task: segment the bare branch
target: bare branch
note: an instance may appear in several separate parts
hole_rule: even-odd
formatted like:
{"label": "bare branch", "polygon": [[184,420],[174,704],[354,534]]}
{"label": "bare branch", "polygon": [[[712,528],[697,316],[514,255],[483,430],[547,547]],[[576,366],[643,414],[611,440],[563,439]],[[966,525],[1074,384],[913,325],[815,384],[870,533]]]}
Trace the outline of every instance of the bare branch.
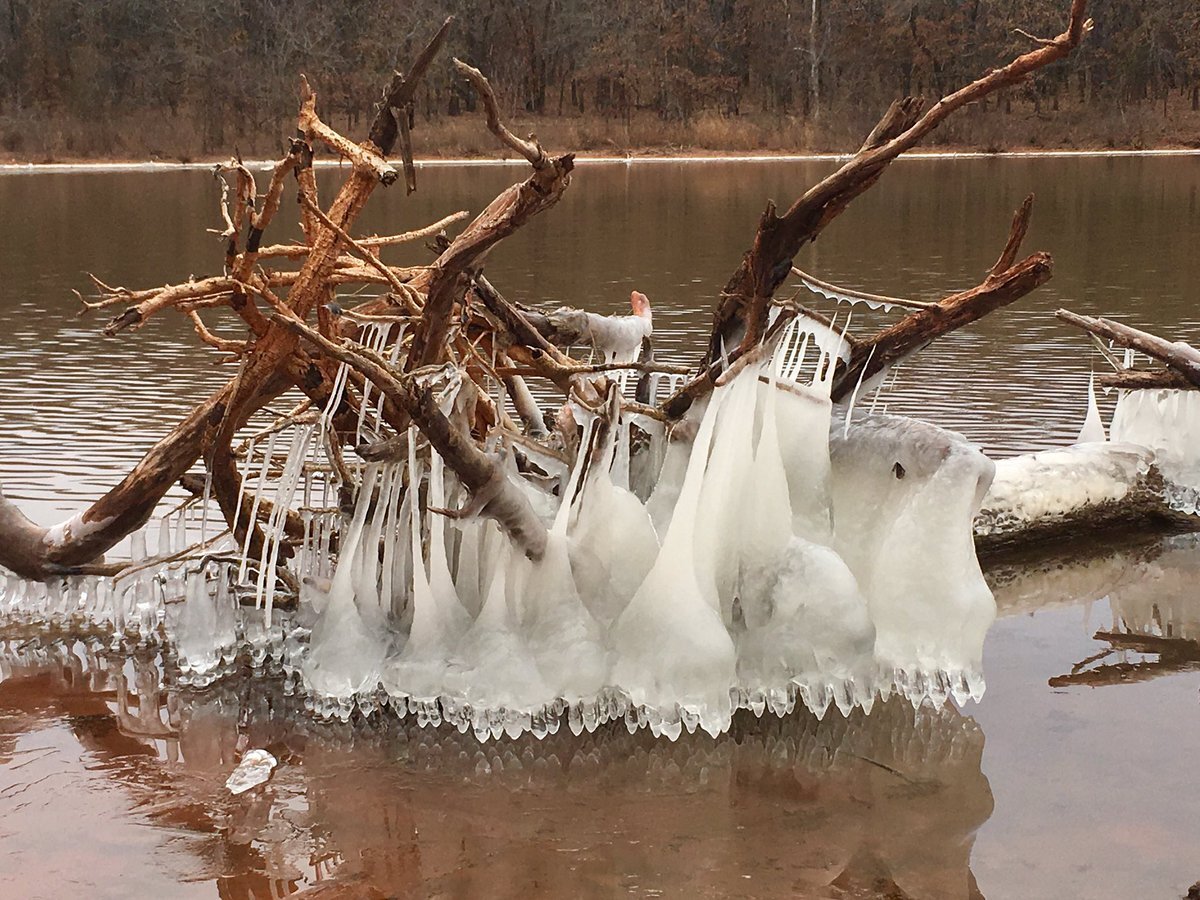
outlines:
{"label": "bare branch", "polygon": [[386,187],[397,180],[399,173],[381,157],[374,147],[355,144],[325,124],[316,113],[316,95],[312,90],[306,78],[301,75],[301,92],[302,104],[297,125],[298,130],[310,141],[319,140],[352,164],[357,171],[371,175]]}
{"label": "bare branch", "polygon": [[487,127],[501,142],[528,160],[535,170],[541,170],[551,165],[551,161],[533,136],[528,140],[522,140],[509,131],[500,119],[498,103],[493,90],[487,78],[477,69],[455,58],[453,63],[458,72],[470,81],[485,108]]}
{"label": "bare branch", "polygon": [[[356,243],[363,248],[372,249],[420,240],[436,235],[448,227],[468,217],[470,212],[463,210],[451,214],[433,223],[422,228],[393,235],[375,236],[358,239]],[[274,257],[301,258],[307,255],[310,249],[307,245],[295,244],[276,244],[262,248],[259,252],[259,259]]]}
{"label": "bare branch", "polygon": [[1104,339],[1112,341],[1120,346],[1135,350],[1161,362],[1176,372],[1194,386],[1200,386],[1200,351],[1183,342],[1171,342],[1148,332],[1104,318],[1095,318],[1076,314],[1064,308],[1055,312],[1058,319]]}

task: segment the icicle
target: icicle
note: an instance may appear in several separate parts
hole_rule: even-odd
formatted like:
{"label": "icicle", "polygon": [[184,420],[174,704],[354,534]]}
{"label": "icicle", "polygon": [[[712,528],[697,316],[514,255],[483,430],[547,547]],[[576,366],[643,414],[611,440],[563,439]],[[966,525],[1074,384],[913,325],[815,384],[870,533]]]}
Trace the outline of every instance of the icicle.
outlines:
{"label": "icicle", "polygon": [[241,564],[238,577],[239,582],[245,582],[248,566],[250,545],[254,532],[263,495],[268,478],[278,432],[274,432],[269,436],[252,503],[241,554]]}
{"label": "icicle", "polygon": [[863,378],[869,366],[875,350],[875,346],[872,346],[854,389],[851,395],[845,414],[843,437],[847,437],[852,422],[854,409],[858,393],[863,383]]}
{"label": "icicle", "polygon": [[1107,437],[1103,423],[1101,419],[1096,398],[1094,372],[1089,376],[1088,403],[1084,424],[1077,439],[1077,443],[1102,443],[1106,441]]}
{"label": "icicle", "polygon": [[[452,653],[469,627],[469,620],[454,592],[445,558],[444,536],[438,514],[430,513],[433,518],[430,530],[430,568],[434,574],[432,585],[423,560],[420,504],[412,502],[409,515],[412,558],[412,624],[408,638],[400,654],[387,662],[383,677],[384,687],[391,696],[410,699],[420,704],[430,704],[446,692],[446,679]],[[428,506],[440,506],[444,501],[440,459],[431,447],[431,466]],[[415,435],[410,432],[408,463],[410,492],[415,500],[420,484],[420,473],[417,466]]]}
{"label": "icicle", "polygon": [[264,625],[269,629],[272,623],[272,612],[277,580],[276,573],[280,546],[286,533],[285,522],[299,484],[303,466],[308,454],[308,445],[313,432],[313,426],[301,426],[295,430],[284,471],[276,489],[270,522],[265,534],[264,547],[255,603],[264,609]]}
{"label": "icicle", "polygon": [[[379,678],[379,669],[385,650],[379,634],[365,624],[357,606],[355,578],[359,569],[359,556],[363,551],[363,534],[380,468],[378,464],[369,464],[364,471],[353,519],[343,539],[324,611],[314,625],[309,655],[302,668],[306,683],[317,693],[338,701],[341,711],[358,693],[374,690]],[[371,547],[368,552],[375,553],[377,548]]]}
{"label": "icicle", "polygon": [[612,682],[626,692],[632,704],[642,708],[658,722],[679,722],[680,709],[698,717],[700,726],[713,736],[727,729],[732,713],[730,693],[736,675],[734,646],[716,609],[704,596],[695,574],[695,524],[713,432],[727,387],[714,392],[694,444],[676,510],[653,568],[613,627],[611,641],[616,653]]}

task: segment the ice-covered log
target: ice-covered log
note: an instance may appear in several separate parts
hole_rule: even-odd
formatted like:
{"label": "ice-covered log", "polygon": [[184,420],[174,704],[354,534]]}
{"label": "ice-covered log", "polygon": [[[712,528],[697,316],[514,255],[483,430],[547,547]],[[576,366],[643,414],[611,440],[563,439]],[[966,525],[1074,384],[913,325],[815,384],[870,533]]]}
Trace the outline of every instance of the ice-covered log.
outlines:
{"label": "ice-covered log", "polygon": [[1186,517],[1168,505],[1162,471],[1157,467],[1155,451],[1141,444],[1117,441],[1085,443],[1002,459],[996,463],[996,477],[975,521],[976,542],[981,550],[990,552],[1042,545],[1100,531],[1172,527],[1186,522]]}

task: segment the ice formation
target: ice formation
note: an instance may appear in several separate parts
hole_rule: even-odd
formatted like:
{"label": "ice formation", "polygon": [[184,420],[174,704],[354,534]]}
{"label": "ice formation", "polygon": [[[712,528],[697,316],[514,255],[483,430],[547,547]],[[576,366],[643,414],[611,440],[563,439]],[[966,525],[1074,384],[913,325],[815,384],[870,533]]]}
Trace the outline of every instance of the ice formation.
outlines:
{"label": "ice formation", "polygon": [[1095,514],[1106,507],[1116,507],[1136,493],[1149,490],[1148,479],[1155,461],[1154,451],[1135,443],[1091,442],[1003,459],[996,463],[996,476],[975,522],[975,532],[986,535],[1012,531],[1036,522],[1046,522],[1084,514]]}
{"label": "ice formation", "polygon": [[1111,440],[1138,444],[1154,450],[1156,463],[1166,483],[1166,499],[1175,510],[1193,514],[1200,510],[1200,392],[1184,390],[1135,390],[1121,393],[1110,427]]}
{"label": "ice formation", "polygon": [[[975,521],[975,534],[987,538],[1013,539],[1033,534],[1035,530],[1078,526],[1095,527],[1106,524],[1130,524],[1144,517],[1181,521],[1200,512],[1200,393],[1188,391],[1154,389],[1121,391],[1107,436],[1097,405],[1094,378],[1090,380],[1086,418],[1077,443],[1068,447],[1028,454],[998,461],[995,479]],[[1132,366],[1131,353],[1125,363]]]}
{"label": "ice formation", "polygon": [[1097,400],[1095,388],[1095,379],[1094,374],[1089,378],[1088,405],[1084,424],[1077,439],[1078,443],[1104,442],[1108,439],[1099,410]]}
{"label": "ice formation", "polygon": [[[163,563],[164,554],[194,538],[195,521],[163,526],[153,558],[136,534],[134,552],[146,565],[113,580],[88,578],[43,586],[9,579],[0,613],[10,624],[45,622],[109,630],[114,640],[171,645],[183,683],[201,688],[227,671],[240,652],[256,667],[279,669],[316,715],[344,719],[386,706],[423,724],[447,723],[482,739],[556,732],[564,722],[577,734],[612,720],[674,738],[686,730],[721,734],[738,708],[784,715],[800,703],[822,716],[833,705],[845,714],[897,693],[917,704],[981,696],[981,645],[996,611],[974,555],[970,523],[993,476],[993,463],[959,436],[912,419],[851,415],[831,404],[832,359],[845,349],[836,330],[800,319],[790,325],[774,356],[732,372],[674,433],[638,413],[622,413],[607,427],[593,411],[576,408],[583,440],[573,466],[546,460],[548,475],[525,479],[509,457],[505,475],[525,493],[548,530],[545,554],[528,560],[492,520],[446,517],[436,510],[465,505],[466,494],[436,452],[413,430],[404,460],[352,465],[353,484],[342,485],[324,453],[330,413],[259,432],[247,446],[241,473],[255,509],[270,501],[273,527],[262,553],[248,559],[248,545],[177,564]],[[295,611],[274,609],[285,509],[298,511],[305,535],[286,567],[301,586]],[[445,411],[454,408],[460,384],[436,375],[431,382]],[[360,435],[378,433],[379,398],[367,395]],[[364,343],[386,354],[385,328],[367,327]],[[344,514],[337,498],[350,487],[353,507]],[[343,369],[330,409],[347,383]]]}
{"label": "ice formation", "polygon": [[242,759],[226,781],[226,788],[234,795],[240,795],[266,782],[270,777],[277,764],[276,758],[266,750],[252,749],[243,754]]}

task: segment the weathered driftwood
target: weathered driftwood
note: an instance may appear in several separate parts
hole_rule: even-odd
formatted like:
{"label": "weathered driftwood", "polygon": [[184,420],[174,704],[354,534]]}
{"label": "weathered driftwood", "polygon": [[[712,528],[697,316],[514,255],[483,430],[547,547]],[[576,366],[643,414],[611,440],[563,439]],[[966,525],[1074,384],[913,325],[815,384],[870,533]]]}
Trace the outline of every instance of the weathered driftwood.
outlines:
{"label": "weathered driftwood", "polygon": [[1181,341],[1172,342],[1150,333],[1113,320],[1079,315],[1065,309],[1056,311],[1057,318],[1102,339],[1111,341],[1119,346],[1140,352],[1162,363],[1167,367],[1166,371],[1124,369],[1112,375],[1102,376],[1098,379],[1101,385],[1136,389],[1149,388],[1200,389],[1200,351]]}
{"label": "weathered driftwood", "polygon": [[[20,575],[36,580],[93,563],[116,543],[145,524],[163,495],[204,454],[214,472],[214,492],[229,517],[240,505],[240,484],[231,483],[228,446],[233,436],[260,407],[295,384],[303,390],[318,392],[324,380],[316,366],[291,365],[298,338],[285,329],[268,329],[245,358],[242,369],[234,379],[194,409],[190,415],[156,445],[119,484],[84,511],[49,529],[34,525],[8,501],[0,502],[0,565]],[[325,284],[338,262],[338,237],[327,230],[317,232],[309,253],[289,292],[289,305],[296,314],[304,317],[327,289]],[[398,76],[370,134],[384,143],[371,142],[362,152],[386,156],[397,130],[379,120],[392,118],[391,109],[405,106],[445,39],[451,20],[447,20],[419,57],[406,79]],[[355,170],[332,207],[329,216],[344,227],[352,221],[377,182],[376,173]],[[114,331],[117,320],[129,325],[145,322],[147,311],[138,309],[123,314],[108,327]],[[257,242],[249,253],[256,253],[264,216],[253,212],[250,232]],[[252,300],[235,310],[253,327]]]}

